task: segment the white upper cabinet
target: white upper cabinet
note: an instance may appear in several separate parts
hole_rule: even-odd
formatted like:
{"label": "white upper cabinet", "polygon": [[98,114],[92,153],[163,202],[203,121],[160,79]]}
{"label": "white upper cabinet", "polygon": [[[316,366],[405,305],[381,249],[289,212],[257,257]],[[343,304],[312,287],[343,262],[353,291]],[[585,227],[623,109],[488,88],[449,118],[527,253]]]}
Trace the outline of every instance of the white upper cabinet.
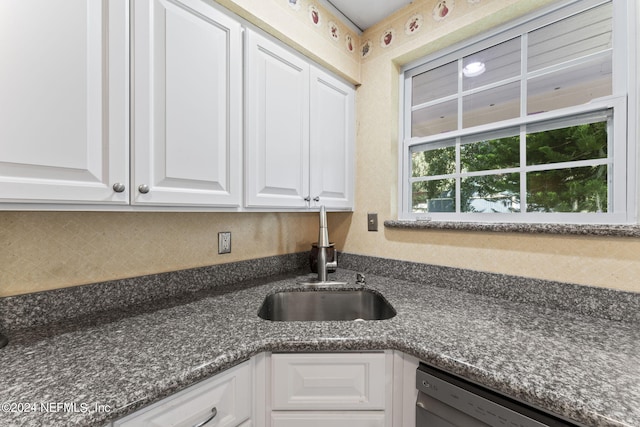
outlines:
{"label": "white upper cabinet", "polygon": [[147,0],[134,2],[133,127],[133,180],[132,203],[136,205],[191,205],[240,206],[242,199],[242,31],[239,23],[203,2],[196,0]]}
{"label": "white upper cabinet", "polygon": [[304,208],[308,205],[305,199],[308,195],[309,177],[309,63],[276,43],[250,30],[247,30],[246,46],[247,50],[246,83],[246,143],[245,164],[247,181],[246,205],[253,207],[273,207]]}
{"label": "white upper cabinet", "polygon": [[2,0],[0,4],[0,171],[0,202],[104,203],[127,204],[129,181],[128,137],[129,133],[129,73],[128,2],[115,0],[104,2],[80,0]]}
{"label": "white upper cabinet", "polygon": [[248,30],[246,41],[246,151],[245,155],[246,207],[283,208],[305,208],[322,204],[333,209],[352,209],[353,203],[354,88],[320,70],[305,59],[274,41]]}
{"label": "white upper cabinet", "polygon": [[214,4],[201,0],[0,0],[0,209],[131,209],[136,210],[225,209],[303,210],[323,204],[331,209],[353,209],[354,88],[322,71],[303,56],[280,43],[248,28],[243,46],[243,24]]}
{"label": "white upper cabinet", "polygon": [[316,203],[336,208],[353,209],[354,179],[354,146],[355,134],[354,99],[355,95],[353,87],[316,68],[311,68],[310,126],[310,195],[312,200],[320,199]]}

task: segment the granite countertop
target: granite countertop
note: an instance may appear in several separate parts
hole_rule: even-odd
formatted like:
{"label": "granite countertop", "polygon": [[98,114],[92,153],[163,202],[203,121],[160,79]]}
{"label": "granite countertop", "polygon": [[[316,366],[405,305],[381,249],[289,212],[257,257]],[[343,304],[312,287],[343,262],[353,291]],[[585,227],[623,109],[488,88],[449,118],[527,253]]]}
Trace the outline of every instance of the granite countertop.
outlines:
{"label": "granite countertop", "polygon": [[[389,320],[357,322],[271,322],[260,319],[256,314],[266,294],[282,289],[299,288],[294,275],[243,282],[239,287],[210,290],[188,300],[124,310],[93,317],[85,323],[64,323],[25,330],[0,351],[1,378],[0,383],[0,426],[101,426],[265,351],[399,350],[425,361],[590,426],[640,426],[640,331],[636,324],[608,320],[448,289],[371,275],[367,276],[367,287],[382,293],[397,311],[397,316]],[[25,410],[25,405],[44,402],[76,404],[75,411],[42,412]],[[355,271],[339,270],[332,278],[354,283]],[[11,403],[22,404],[23,411],[9,412]],[[109,412],[96,411],[96,407],[109,408]]]}

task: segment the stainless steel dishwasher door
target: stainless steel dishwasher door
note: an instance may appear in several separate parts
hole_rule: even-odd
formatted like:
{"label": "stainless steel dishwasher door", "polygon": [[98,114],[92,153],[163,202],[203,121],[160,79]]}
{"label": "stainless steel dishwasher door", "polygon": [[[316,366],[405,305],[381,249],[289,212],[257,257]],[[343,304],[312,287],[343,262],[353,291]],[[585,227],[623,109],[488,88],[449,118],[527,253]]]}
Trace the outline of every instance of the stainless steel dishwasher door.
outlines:
{"label": "stainless steel dishwasher door", "polygon": [[458,427],[462,426],[469,427],[487,427],[488,425],[429,396],[421,392],[418,395],[416,406],[416,427]]}
{"label": "stainless steel dishwasher door", "polygon": [[416,403],[416,427],[504,427],[508,426],[529,427],[578,427],[577,425],[490,390],[451,374],[421,363],[416,373],[416,386],[418,390],[418,395]]}

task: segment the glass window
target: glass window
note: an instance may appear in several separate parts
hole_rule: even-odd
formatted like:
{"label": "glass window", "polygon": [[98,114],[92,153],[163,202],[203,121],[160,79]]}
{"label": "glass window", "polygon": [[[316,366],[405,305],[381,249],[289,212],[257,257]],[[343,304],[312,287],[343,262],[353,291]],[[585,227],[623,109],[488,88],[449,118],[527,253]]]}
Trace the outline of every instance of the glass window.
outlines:
{"label": "glass window", "polygon": [[469,95],[463,97],[463,127],[467,128],[514,118],[519,117],[520,113],[520,82],[515,82],[479,92]]}
{"label": "glass window", "polygon": [[517,173],[507,173],[505,174],[477,176],[465,178],[461,180],[461,204],[462,212],[481,213],[509,213],[520,212],[520,175]]}
{"label": "glass window", "polygon": [[455,179],[439,179],[437,180],[420,181],[412,183],[412,210],[417,213],[424,212],[456,212],[455,184]]}
{"label": "glass window", "polygon": [[585,123],[574,126],[560,127],[554,127],[545,130],[543,126],[529,126],[526,141],[526,151],[527,165],[553,164],[563,162],[570,162],[593,159],[606,159],[608,155],[608,121],[606,117],[599,121],[590,123],[585,116]]}
{"label": "glass window", "polygon": [[457,129],[458,119],[457,100],[445,102],[416,110],[412,114],[412,136],[419,137],[433,135],[452,131]]}
{"label": "glass window", "polygon": [[412,152],[412,177],[423,177],[452,174],[455,173],[456,160],[455,153],[455,147],[451,146],[442,148],[434,148],[416,147]]}
{"label": "glass window", "polygon": [[496,132],[475,135],[461,139],[460,160],[462,172],[488,171],[518,167],[520,163],[520,148],[519,127],[515,128],[510,128]]}
{"label": "glass window", "polygon": [[607,164],[606,165],[592,166],[532,172],[527,175],[527,209],[532,212],[564,212],[597,213],[608,212],[608,177]]}
{"label": "glass window", "polygon": [[512,27],[479,39],[476,52],[473,44],[465,44],[437,57],[438,65],[429,70],[429,60],[405,71],[405,84],[411,84],[404,110],[411,115],[404,132],[405,155],[409,156],[400,186],[403,197],[401,217],[453,220],[557,222],[625,222],[632,218],[635,199],[627,182],[627,168],[634,158],[628,155],[627,91],[618,90],[627,82],[627,60],[633,57],[621,40],[627,35],[626,22],[616,22],[616,7],[626,9],[626,2],[586,0],[580,2],[570,1]]}
{"label": "glass window", "polygon": [[576,65],[529,79],[527,87],[528,91],[527,98],[527,114],[534,114],[577,105],[585,104],[595,99],[612,95],[612,59],[611,52],[588,60]]}
{"label": "glass window", "polygon": [[528,33],[527,68],[529,72],[538,70],[610,50],[612,46],[613,29],[612,24],[612,3],[608,2],[600,6],[595,7],[542,27]]}
{"label": "glass window", "polygon": [[450,63],[417,75],[412,80],[412,106],[420,105],[427,102],[432,101],[456,94],[458,90],[458,81],[457,77],[458,71],[458,66],[457,61]]}
{"label": "glass window", "polygon": [[521,69],[521,42],[519,37],[470,55],[463,58],[462,63],[463,77],[462,75],[463,89],[466,91],[509,79],[520,75]]}

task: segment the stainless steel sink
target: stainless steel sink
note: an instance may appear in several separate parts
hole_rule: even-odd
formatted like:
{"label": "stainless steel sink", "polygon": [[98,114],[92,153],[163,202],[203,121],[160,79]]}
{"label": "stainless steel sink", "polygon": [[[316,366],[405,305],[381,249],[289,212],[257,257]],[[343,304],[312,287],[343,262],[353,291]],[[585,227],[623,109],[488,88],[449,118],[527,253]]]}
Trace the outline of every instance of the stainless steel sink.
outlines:
{"label": "stainless steel sink", "polygon": [[300,291],[285,291],[267,295],[259,311],[258,316],[264,319],[274,321],[342,321],[365,320],[380,320],[392,318],[396,315],[396,311],[382,295],[369,290],[304,290]]}

